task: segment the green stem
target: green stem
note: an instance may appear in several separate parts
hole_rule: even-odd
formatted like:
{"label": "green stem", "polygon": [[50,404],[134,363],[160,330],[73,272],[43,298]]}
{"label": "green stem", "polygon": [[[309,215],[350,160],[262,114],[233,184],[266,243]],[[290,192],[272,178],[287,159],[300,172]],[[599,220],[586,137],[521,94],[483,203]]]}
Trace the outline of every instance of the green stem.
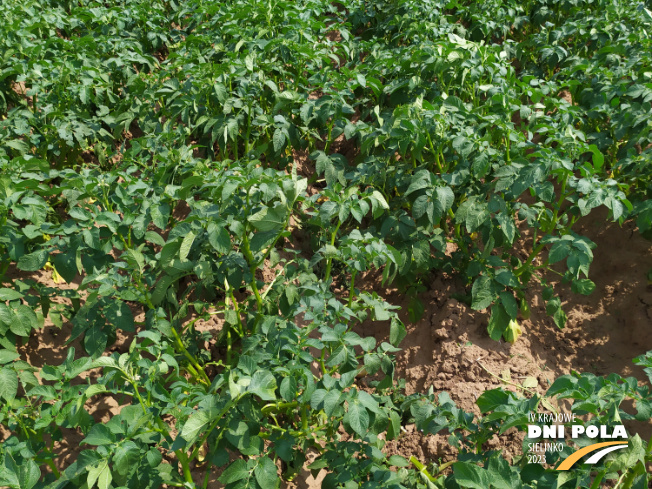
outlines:
{"label": "green stem", "polygon": [[299,404],[296,400],[291,402],[283,402],[271,403],[264,406],[261,410],[261,414],[265,415],[279,412],[290,408],[294,408]]}
{"label": "green stem", "polygon": [[129,379],[129,381],[131,384],[134,390],[135,395],[145,415],[147,414],[147,407],[138,390],[137,384],[133,380]]}
{"label": "green stem", "polygon": [[247,234],[247,229],[243,236],[243,249],[246,259],[249,264],[250,270],[252,277],[250,283],[253,292],[256,300],[257,307],[257,311],[259,314],[262,313],[263,303],[262,298],[258,289],[257,282],[255,277],[255,273],[257,268],[256,262],[252,252],[251,252],[249,240]]}
{"label": "green stem", "polygon": [[47,460],[46,463],[50,468],[57,479],[61,478],[60,477],[60,473],[52,460]]}
{"label": "green stem", "polygon": [[239,333],[241,337],[244,337],[244,327],[241,318],[239,305],[237,301],[234,296],[231,286],[227,291],[229,298],[232,303],[234,311],[235,312],[238,324]]}
{"label": "green stem", "polygon": [[[324,280],[327,281],[330,279],[331,274],[332,262],[332,258],[328,258],[327,263]],[[340,220],[336,226],[331,236],[330,246],[334,246],[335,241],[336,239],[337,233],[342,223]]]}
{"label": "green stem", "polygon": [[351,276],[351,282],[349,296],[348,305],[349,309],[352,305],[354,297],[354,288],[356,273],[357,275],[357,270],[353,270]]}
{"label": "green stem", "polygon": [[431,150],[435,156],[435,162],[439,171],[440,175],[444,173],[439,157],[439,152],[434,150],[434,145],[431,138],[429,131],[426,131],[426,134],[429,145]]}
{"label": "green stem", "polygon": [[250,100],[248,105],[247,116],[247,129],[246,133],[245,150],[245,156],[246,158],[249,153],[250,149],[250,143],[251,123],[251,119],[252,101]]}
{"label": "green stem", "polygon": [[325,366],[325,352],[326,354],[325,348],[323,348],[320,356],[319,363],[323,374],[327,374],[327,370]]}
{"label": "green stem", "polygon": [[565,192],[567,181],[568,180],[564,179],[561,187],[560,194],[560,198],[557,203],[553,212],[553,216],[551,220],[550,229],[547,229],[546,232],[550,232],[554,230],[558,221],[558,217],[560,208],[564,201],[570,194],[566,194]]}
{"label": "green stem", "polygon": [[509,128],[507,131],[507,135],[505,136],[506,152],[506,159],[507,163],[511,163],[510,150]]}
{"label": "green stem", "polygon": [[304,403],[301,408],[301,412],[302,430],[306,433],[308,433],[308,420],[307,411],[307,407]]}
{"label": "green stem", "polygon": [[203,484],[203,489],[207,489],[210,475],[210,471],[212,464],[209,459],[207,466]]}
{"label": "green stem", "polygon": [[183,474],[185,482],[191,483],[194,487],[194,483],[190,469],[189,460],[187,455],[180,449],[174,452],[182,467]]}
{"label": "green stem", "polygon": [[455,463],[456,463],[456,460],[452,460],[452,461],[447,462],[438,466],[437,471],[438,474],[442,472],[449,467]]}
{"label": "green stem", "polygon": [[514,271],[515,276],[518,277],[523,274],[527,268],[541,251],[542,251],[546,244],[541,243],[535,247],[528,257],[525,263],[520,267]]}
{"label": "green stem", "polygon": [[606,472],[607,471],[601,471],[596,477],[591,485],[589,489],[598,489],[600,488],[600,484],[603,479]]}
{"label": "green stem", "polygon": [[228,366],[229,365],[231,365],[232,351],[232,343],[231,332],[231,328],[227,328],[227,350],[226,357]]}
{"label": "green stem", "polygon": [[436,479],[429,473],[424,464],[421,463],[415,456],[411,456],[409,460],[416,467],[418,471],[427,477],[430,482],[435,482]]}
{"label": "green stem", "polygon": [[[215,420],[204,434],[197,444],[195,448],[191,454],[188,460],[193,460],[196,458],[200,448],[206,441],[212,432],[223,418],[231,409],[243,396],[243,394],[240,394],[226,404],[224,408],[220,412]],[[219,442],[225,431],[227,425],[226,423],[216,438],[215,443]]]}
{"label": "green stem", "polygon": [[335,118],[333,117],[328,127],[328,134],[326,143],[324,149],[324,153],[327,154],[329,150],[331,142],[331,136],[332,130],[335,120]]}
{"label": "green stem", "polygon": [[210,385],[211,382],[204,370],[199,364],[196,360],[188,351],[183,344],[175,328],[171,326],[172,335],[179,349],[184,356],[196,370],[198,375],[196,378],[198,380],[206,385]]}

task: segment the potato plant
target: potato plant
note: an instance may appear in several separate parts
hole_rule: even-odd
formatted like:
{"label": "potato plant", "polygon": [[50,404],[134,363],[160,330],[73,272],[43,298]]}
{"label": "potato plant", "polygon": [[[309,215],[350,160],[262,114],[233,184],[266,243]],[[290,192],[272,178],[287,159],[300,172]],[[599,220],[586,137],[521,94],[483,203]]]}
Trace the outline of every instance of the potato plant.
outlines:
{"label": "potato plant", "polygon": [[[651,387],[617,376],[570,375],[558,378],[543,398],[492,390],[479,396],[480,418],[459,409],[446,393],[404,394],[393,360],[407,331],[394,304],[360,287],[360,278],[373,269],[412,298],[409,315],[415,322],[424,310],[417,297],[433,270],[460,276],[468,287],[463,299],[475,310],[489,309],[488,335],[516,342],[530,311],[526,291],[538,282],[552,325],[563,328],[566,320],[554,283],[570,283],[574,293],[589,294],[596,288],[589,275],[595,244],[577,232],[577,221],[604,206],[611,221],[635,220],[642,235],[652,236],[650,181],[652,77],[650,4],[615,1],[394,1],[333,3],[316,0],[260,2],[41,0],[7,0],[0,5],[0,305],[1,486],[21,489],[207,487],[215,467],[224,487],[272,489],[297,478],[302,469],[327,471],[324,488],[543,488],[598,487],[606,481],[622,489],[648,486],[652,444],[635,437],[621,455],[563,473],[484,449],[487,441],[509,429],[526,430],[527,414],[564,397],[592,424],[650,420]],[[459,459],[443,462],[386,454],[382,449],[412,422],[425,434],[446,431]],[[35,366],[26,361],[25,348],[48,320],[67,352],[60,362]],[[105,424],[89,413],[91,405],[107,398],[121,407]],[[388,328],[383,341],[356,333],[362,321],[379,321]],[[73,432],[83,438],[72,459],[62,462],[59,443]],[[650,353],[635,360],[650,373]],[[635,401],[635,416],[620,406]],[[217,325],[207,333],[200,322]]]}

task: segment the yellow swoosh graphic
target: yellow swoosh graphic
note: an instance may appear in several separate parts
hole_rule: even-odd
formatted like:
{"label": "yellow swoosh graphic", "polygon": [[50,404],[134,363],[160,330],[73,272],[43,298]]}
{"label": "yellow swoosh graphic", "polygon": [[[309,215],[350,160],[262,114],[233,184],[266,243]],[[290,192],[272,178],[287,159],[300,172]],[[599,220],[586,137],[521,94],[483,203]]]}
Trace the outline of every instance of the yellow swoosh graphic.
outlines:
{"label": "yellow swoosh graphic", "polygon": [[571,468],[578,460],[586,455],[599,449],[605,447],[618,444],[622,444],[626,443],[625,439],[620,441],[606,442],[597,443],[583,448],[575,452],[562,462],[555,470],[567,470]]}

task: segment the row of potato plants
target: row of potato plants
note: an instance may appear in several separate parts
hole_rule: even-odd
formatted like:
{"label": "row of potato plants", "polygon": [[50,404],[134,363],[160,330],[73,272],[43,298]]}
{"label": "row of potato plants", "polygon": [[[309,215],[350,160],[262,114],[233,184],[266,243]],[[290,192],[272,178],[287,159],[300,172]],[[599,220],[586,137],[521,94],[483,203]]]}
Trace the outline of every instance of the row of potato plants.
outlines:
{"label": "row of potato plants", "polygon": [[[14,488],[207,487],[214,466],[221,469],[220,482],[230,488],[273,488],[298,477],[311,451],[318,455],[308,469],[328,471],[323,487],[599,487],[603,480],[615,480],[618,487],[646,487],[652,447],[633,437],[629,451],[600,465],[561,473],[483,449],[487,441],[508,429],[525,430],[528,412],[537,411],[542,397],[523,398],[501,390],[487,391],[477,401],[483,417],[460,411],[445,393],[403,394],[393,358],[406,331],[394,305],[356,286],[356,279],[373,268],[413,297],[409,318],[417,320],[423,307],[417,297],[433,269],[458,274],[469,284],[466,299],[474,309],[492,309],[488,327],[491,338],[516,342],[529,310],[525,290],[540,281],[547,310],[559,328],[567,320],[551,281],[569,282],[576,293],[590,293],[595,287],[588,277],[594,243],[572,231],[577,220],[604,205],[613,221],[635,220],[645,236],[652,227],[649,193],[650,125],[650,13],[646,6],[614,2],[375,2],[328,3],[321,0],[223,3],[126,0],[113,5],[91,0],[4,2],[0,70],[0,347],[0,420],[7,431],[0,451],[0,484]],[[559,378],[545,395],[575,399],[574,409],[593,424],[650,419],[651,390],[632,379],[573,375]],[[409,422],[426,434],[447,430],[459,453],[457,461],[423,461],[382,452]],[[26,362],[25,344],[47,320],[60,329],[68,352],[57,365],[35,365]],[[122,407],[106,424],[89,415],[89,404],[108,396]],[[389,326],[386,341],[362,337],[354,329],[364,320],[383,321]],[[73,462],[61,466],[61,444],[72,430],[85,436]],[[310,237],[310,250],[286,249],[299,228]],[[223,325],[214,336],[194,326],[216,316]],[[635,416],[619,408],[626,399],[636,401]],[[45,286],[46,275],[67,287]],[[128,339],[111,353],[119,333]],[[261,280],[263,270],[273,270],[274,279]],[[526,258],[516,252],[528,238]],[[636,360],[651,369],[649,355]],[[306,159],[303,175],[294,163]]]}

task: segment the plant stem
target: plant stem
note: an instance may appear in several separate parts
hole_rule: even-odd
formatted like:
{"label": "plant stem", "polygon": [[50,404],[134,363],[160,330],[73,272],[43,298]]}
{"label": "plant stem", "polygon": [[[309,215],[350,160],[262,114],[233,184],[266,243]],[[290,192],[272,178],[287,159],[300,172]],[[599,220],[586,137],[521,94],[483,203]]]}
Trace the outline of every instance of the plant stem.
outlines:
{"label": "plant stem", "polygon": [[422,474],[427,477],[430,482],[435,482],[435,478],[431,475],[423,464],[413,455],[414,456],[411,456],[409,460],[417,469]]}
{"label": "plant stem", "polygon": [[351,307],[354,297],[354,289],[355,279],[357,272],[357,270],[353,270],[351,276],[351,281],[350,290],[349,294],[348,307]]}
{"label": "plant stem", "polygon": [[325,366],[325,352],[326,354],[325,348],[323,348],[320,356],[319,363],[323,374],[327,374],[327,370]]}
{"label": "plant stem", "polygon": [[[332,257],[327,258],[327,263],[324,280],[327,281],[330,279],[331,273],[332,261]],[[335,241],[337,234],[338,231],[342,223],[340,220],[336,226],[331,236],[330,246],[334,246]]]}
{"label": "plant stem", "polygon": [[526,269],[543,249],[545,246],[545,244],[541,243],[535,247],[528,257],[528,258],[524,264],[514,271],[514,276],[518,277],[523,274]]}
{"label": "plant stem", "polygon": [[227,291],[228,296],[232,303],[234,311],[235,312],[238,324],[238,331],[241,337],[245,336],[244,335],[244,327],[241,320],[239,304],[238,303],[234,296],[232,288],[229,287]]}
{"label": "plant stem", "polygon": [[[243,396],[243,394],[240,394],[227,403],[217,416],[215,420],[204,434],[197,444],[196,447],[190,455],[189,460],[193,460],[196,458],[200,448],[206,441],[212,432],[223,419],[226,414],[234,405],[238,403]],[[219,441],[225,430],[227,425],[225,425],[220,432],[216,438],[215,443]]]}
{"label": "plant stem", "polygon": [[598,489],[600,488],[600,484],[605,475],[606,471],[601,471],[596,477],[593,482],[589,489]]}
{"label": "plant stem", "polygon": [[180,449],[174,452],[182,467],[185,482],[191,483],[194,487],[194,483],[190,469],[188,456]]}
{"label": "plant stem", "polygon": [[291,402],[283,402],[271,403],[266,405],[261,409],[261,413],[265,415],[274,413],[275,412],[277,413],[282,410],[290,408],[294,408],[299,404],[296,400]]}
{"label": "plant stem", "polygon": [[196,360],[188,351],[183,344],[175,328],[171,326],[172,335],[179,349],[184,356],[190,363],[194,367],[197,372],[196,378],[198,380],[206,385],[210,385],[210,380],[204,370],[199,364]]}
{"label": "plant stem", "polygon": [[426,134],[429,145],[431,150],[435,156],[435,162],[440,175],[444,173],[439,157],[439,152],[435,150],[429,131],[426,131]]}
{"label": "plant stem", "polygon": [[308,427],[307,407],[305,404],[301,406],[301,412],[302,430],[306,433],[308,433]]}
{"label": "plant stem", "polygon": [[46,463],[50,468],[57,479],[61,478],[60,477],[60,473],[52,460],[47,460]]}
{"label": "plant stem", "polygon": [[560,191],[560,198],[557,203],[553,212],[553,216],[551,220],[550,227],[546,232],[550,232],[554,230],[557,224],[558,220],[559,211],[564,201],[570,194],[565,194],[565,192],[567,181],[568,180],[564,179]]}
{"label": "plant stem", "polygon": [[207,489],[208,484],[210,475],[210,471],[212,464],[209,459],[209,461],[207,463],[206,471],[203,484],[203,489]]}
{"label": "plant stem", "polygon": [[247,234],[248,230],[245,230],[243,237],[243,250],[245,254],[245,257],[250,267],[250,272],[252,276],[250,283],[253,292],[256,300],[257,308],[257,313],[262,314],[263,302],[258,289],[257,282],[255,277],[255,273],[257,269],[257,265],[254,257],[252,252],[251,252],[249,240]]}

